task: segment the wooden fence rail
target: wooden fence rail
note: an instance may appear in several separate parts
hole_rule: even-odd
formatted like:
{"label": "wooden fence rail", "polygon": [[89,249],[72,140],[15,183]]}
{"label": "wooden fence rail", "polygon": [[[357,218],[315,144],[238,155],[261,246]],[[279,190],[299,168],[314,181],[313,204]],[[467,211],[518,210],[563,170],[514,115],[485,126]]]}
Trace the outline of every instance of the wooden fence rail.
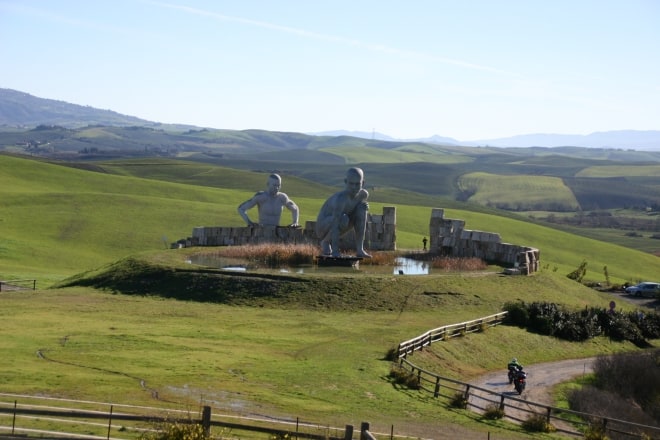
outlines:
{"label": "wooden fence rail", "polygon": [[431,330],[415,338],[399,343],[397,350],[397,357],[402,358],[438,341],[445,340],[455,337],[474,332],[482,331],[486,328],[500,324],[506,316],[507,312],[505,311],[482,318],[457,324],[448,325]]}
{"label": "wooden fence rail", "polygon": [[4,291],[27,290],[36,290],[36,284],[37,280],[34,279],[24,280],[0,280],[0,292]]}
{"label": "wooden fence rail", "polygon": [[[347,424],[345,428],[337,428],[296,420],[278,420],[269,418],[245,417],[217,414],[213,415],[210,406],[203,406],[200,413],[194,415],[187,411],[126,405],[101,404],[97,402],[71,401],[61,399],[24,396],[28,403],[8,402],[0,401],[0,432],[9,432],[10,436],[24,437],[30,434],[41,436],[55,436],[63,438],[77,438],[89,440],[136,440],[143,432],[154,431],[167,423],[200,423],[208,434],[213,427],[221,431],[262,433],[272,436],[283,436],[287,434],[292,438],[318,440],[353,440],[353,427]],[[359,432],[360,440],[376,440],[369,430],[369,424],[363,422]],[[62,402],[84,406],[89,408],[71,408],[52,405],[56,399],[55,405]],[[49,401],[47,406],[43,404],[44,400]],[[13,395],[0,393],[4,397]],[[61,427],[72,426],[68,430]]]}

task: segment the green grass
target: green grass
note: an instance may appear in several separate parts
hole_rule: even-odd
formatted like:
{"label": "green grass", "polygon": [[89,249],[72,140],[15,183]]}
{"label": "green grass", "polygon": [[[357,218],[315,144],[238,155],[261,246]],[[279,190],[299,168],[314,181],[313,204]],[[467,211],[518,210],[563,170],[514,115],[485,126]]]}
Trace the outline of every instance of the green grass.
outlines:
{"label": "green grass", "polygon": [[478,172],[465,174],[459,178],[458,185],[460,189],[474,194],[469,200],[475,203],[506,209],[519,210],[543,209],[550,210],[577,210],[579,205],[572,192],[559,177],[523,175],[507,176]]}
{"label": "green grass", "polygon": [[343,158],[346,163],[401,163],[428,162],[444,164],[471,162],[470,158],[464,155],[446,154],[444,152],[432,151],[426,146],[421,145],[417,146],[413,144],[407,145],[398,149],[385,149],[377,147],[361,146],[357,148],[352,145],[349,144],[338,147],[321,148],[321,151],[334,154]]}
{"label": "green grass", "polygon": [[[539,300],[552,299],[580,309],[585,303],[607,303],[608,297],[555,274],[545,272],[533,277],[466,276],[379,277],[371,281],[355,275],[327,279],[302,293],[288,292],[267,301],[256,298],[251,302],[202,303],[139,295],[123,295],[79,286],[33,292],[3,293],[0,314],[4,328],[0,348],[6,356],[0,386],[4,392],[56,395],[62,397],[151,405],[196,405],[202,399],[221,401],[220,405],[239,407],[242,414],[257,413],[319,421],[336,426],[368,420],[376,431],[387,432],[392,424],[397,433],[447,424],[467,425],[478,431],[507,432],[507,438],[525,438],[485,423],[475,423],[470,415],[448,410],[441,401],[432,400],[426,393],[400,390],[388,380],[390,364],[385,358],[387,351],[401,342],[438,326],[491,314],[507,299]],[[628,344],[613,343],[600,339],[579,345],[548,339],[511,327],[496,327],[485,332],[432,345],[433,350],[413,355],[412,361],[427,366],[441,374],[464,379],[502,367],[511,355],[511,340],[524,349],[527,363],[635,349]],[[163,251],[138,258],[147,264],[161,263],[173,267],[185,267],[183,261],[194,249]],[[374,282],[381,283],[377,293],[361,295]],[[153,392],[157,392],[161,402],[153,402]]]}
{"label": "green grass", "polygon": [[[267,173],[235,173],[231,180],[235,187],[243,175],[258,188],[245,190],[207,186],[203,179],[192,185],[93,172],[36,161],[2,155],[0,159],[0,195],[2,199],[0,243],[0,279],[38,278],[42,287],[80,271],[92,269],[135,252],[162,249],[178,239],[190,236],[194,226],[242,226],[242,221],[236,212],[236,207],[264,185]],[[446,209],[445,217],[465,220],[467,229],[498,232],[504,242],[531,246],[541,249],[541,264],[565,274],[576,268],[584,258],[589,263],[587,279],[603,281],[602,268],[607,265],[613,283],[642,279],[653,279],[657,272],[657,257],[633,250],[522,221],[496,215],[456,209]],[[428,226],[432,207],[444,207],[401,204],[400,199],[423,202],[423,197],[401,194],[397,200],[383,201],[398,194],[376,190],[370,206],[371,212],[380,213],[384,206],[397,206],[397,245],[399,249],[420,249],[422,236],[428,235]],[[297,191],[305,184],[299,178],[284,180],[285,189],[301,208],[300,222],[314,221],[324,199],[337,189],[308,184],[305,190],[309,196],[297,197]],[[213,182],[216,174],[207,167],[184,167],[180,174],[209,175],[208,182]],[[157,172],[152,167],[149,176]]]}
{"label": "green grass", "polygon": [[[194,271],[184,260],[197,249],[165,250],[167,242],[188,236],[196,225],[242,225],[235,207],[264,185],[266,173],[233,173],[230,188],[205,184],[223,178],[213,167],[185,167],[172,171],[192,183],[165,182],[161,165],[143,166],[142,178],[113,167],[114,174],[88,171],[39,161],[0,155],[0,279],[38,278],[39,291],[0,293],[3,365],[0,387],[4,391],[154,405],[152,391],[158,391],[162,404],[191,405],[203,398],[236,404],[246,412],[292,416],[339,426],[369,421],[377,432],[424,429],[422,438],[442,426],[457,426],[510,438],[528,438],[506,424],[477,421],[472,414],[449,410],[426,394],[398,389],[388,379],[390,363],[383,358],[391,348],[432,328],[495,313],[509,300],[549,300],[579,309],[589,305],[606,307],[611,298],[565,278],[584,258],[589,262],[587,278],[603,280],[602,266],[607,265],[612,281],[653,277],[657,272],[657,257],[510,218],[469,210],[446,209],[446,217],[466,220],[466,228],[500,233],[504,241],[541,248],[542,272],[530,277],[480,276],[470,274],[409,277],[346,275],[321,276],[295,275],[252,276],[220,275],[214,270]],[[435,360],[420,352],[413,356],[444,375],[467,377],[500,368],[510,356],[511,342],[530,348],[525,357],[527,363],[636,349],[630,345],[598,340],[583,344],[570,344],[533,335],[515,328],[502,327],[434,346]],[[387,192],[378,191],[370,210],[379,213],[383,206],[397,206],[397,243],[400,248],[419,249],[428,226],[432,206],[411,204],[421,196],[387,200]],[[333,188],[308,185],[306,196],[296,196],[303,179],[285,179],[285,189],[301,208],[301,221],[312,220]],[[65,279],[108,288],[70,287],[44,289]],[[237,188],[243,177],[250,183],[247,191]],[[204,302],[190,300],[198,295]]]}
{"label": "green grass", "polygon": [[650,177],[660,177],[660,165],[641,165],[631,165],[591,166],[584,169],[575,176],[577,177],[627,177],[631,176]]}

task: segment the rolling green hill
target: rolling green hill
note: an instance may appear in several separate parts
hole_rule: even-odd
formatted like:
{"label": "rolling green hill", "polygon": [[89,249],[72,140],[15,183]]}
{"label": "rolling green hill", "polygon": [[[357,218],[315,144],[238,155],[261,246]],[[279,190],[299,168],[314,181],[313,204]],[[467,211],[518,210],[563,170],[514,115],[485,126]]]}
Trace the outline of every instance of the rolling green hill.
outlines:
{"label": "rolling green hill", "polygon": [[[53,125],[41,125],[31,129],[0,129],[0,150],[76,162],[134,158],[180,158],[203,163],[252,171],[277,171],[324,185],[333,186],[347,164],[359,164],[368,169],[367,182],[373,188],[401,190],[520,212],[531,210],[552,212],[629,209],[658,211],[660,206],[660,152],[569,147],[553,148],[512,148],[464,147],[414,142],[390,142],[346,136],[313,136],[297,133],[256,130],[224,130],[142,124],[133,126],[109,125],[89,125],[84,127],[66,128]],[[506,192],[505,200],[492,194],[493,188],[488,185],[471,185],[466,191],[465,176],[473,173],[486,173],[492,175]],[[562,196],[548,197],[548,186],[535,181],[545,177],[563,179]]]}
{"label": "rolling green hill", "polygon": [[[0,249],[2,260],[0,278],[39,278],[50,282],[108,263],[132,253],[167,248],[172,241],[189,236],[194,226],[243,226],[235,208],[256,191],[264,188],[267,174],[224,169],[206,164],[155,161],[98,163],[92,171],[26,158],[0,155],[0,195],[2,199]],[[654,277],[657,273],[657,258],[648,254],[582,237],[486,211],[457,209],[461,204],[443,204],[443,200],[392,190],[372,190],[371,211],[380,212],[383,206],[397,206],[397,244],[400,249],[418,249],[423,235],[427,235],[431,208],[446,208],[446,217],[466,220],[468,229],[498,232],[506,242],[541,248],[541,261],[548,269],[568,273],[584,260],[588,261],[592,279],[602,280],[602,267],[607,266],[612,279],[622,282]],[[338,188],[320,185],[292,176],[285,176],[283,190],[293,198],[301,209],[301,222],[314,220],[323,200]],[[340,176],[334,176],[341,187]]]}
{"label": "rolling green hill", "polygon": [[[508,242],[541,248],[541,272],[529,277],[502,276],[492,272],[408,277],[354,273],[332,275],[300,274],[240,275],[192,266],[185,261],[198,249],[169,249],[169,242],[189,235],[194,225],[243,225],[235,207],[265,185],[268,170],[246,171],[197,162],[157,158],[87,163],[55,162],[0,153],[0,279],[37,278],[37,292],[1,292],[3,333],[0,345],[5,364],[0,380],[3,391],[137,404],[152,404],[155,391],[162,406],[192,407],[205,398],[241,413],[303,418],[339,426],[368,420],[379,433],[390,429],[428,439],[442,428],[515,439],[529,438],[521,429],[499,422],[483,422],[464,412],[448,409],[445,402],[394,385],[388,378],[390,364],[385,354],[398,343],[436,327],[498,312],[506,300],[554,301],[579,310],[587,305],[605,306],[612,297],[566,278],[583,260],[589,261],[587,279],[602,282],[605,265],[613,283],[655,277],[659,260],[652,255],[548,228],[480,207],[397,189],[375,187],[370,210],[378,212],[384,206],[397,206],[397,239],[400,248],[418,249],[427,231],[431,207],[446,207],[446,217],[465,219],[468,228],[497,232]],[[515,327],[503,326],[443,344],[444,359],[433,366],[427,357],[423,361],[448,376],[464,379],[503,367],[512,350],[529,363],[635,350],[633,345],[600,338],[577,345],[532,334]],[[313,220],[323,200],[341,184],[341,173],[329,187],[295,175],[284,175],[284,188],[301,208],[301,221]]]}

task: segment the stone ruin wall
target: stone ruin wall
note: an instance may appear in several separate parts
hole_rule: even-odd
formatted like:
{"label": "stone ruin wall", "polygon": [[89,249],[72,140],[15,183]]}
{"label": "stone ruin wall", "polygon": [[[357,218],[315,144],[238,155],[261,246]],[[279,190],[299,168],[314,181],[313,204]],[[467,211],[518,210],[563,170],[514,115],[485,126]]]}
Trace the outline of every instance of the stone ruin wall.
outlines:
{"label": "stone ruin wall", "polygon": [[432,210],[429,228],[430,240],[429,252],[454,257],[474,257],[509,267],[505,270],[506,273],[527,275],[539,271],[540,257],[540,251],[535,248],[505,243],[502,243],[500,235],[496,233],[465,229],[465,220],[445,219],[443,209],[436,208]]}
{"label": "stone ruin wall", "polygon": [[[195,227],[192,232],[192,236],[174,243],[171,247],[210,246],[223,246],[270,243],[281,243],[302,244],[307,243],[318,245],[319,240],[315,233],[315,221],[306,221],[304,228],[295,228],[268,226],[248,227]],[[367,226],[365,236],[365,248],[372,250],[396,250],[396,207],[384,207],[381,214],[368,214]],[[349,252],[354,251],[355,245],[354,233],[350,231],[341,238],[340,247]]]}
{"label": "stone ruin wall", "polygon": [[[429,229],[429,252],[438,255],[467,258],[475,257],[508,267],[505,272],[512,274],[530,274],[539,270],[540,250],[531,247],[502,243],[500,235],[496,233],[465,229],[465,220],[444,219],[444,209],[434,208],[431,214]],[[312,244],[316,246],[320,243],[314,231],[316,222],[308,220],[303,228],[295,228],[268,226],[250,227],[194,227],[191,237],[174,242],[171,247],[212,246],[225,246],[270,243]],[[369,250],[396,251],[396,207],[384,207],[381,214],[369,214],[365,239],[365,248]],[[354,233],[351,231],[342,237],[340,247],[348,253],[354,251]]]}

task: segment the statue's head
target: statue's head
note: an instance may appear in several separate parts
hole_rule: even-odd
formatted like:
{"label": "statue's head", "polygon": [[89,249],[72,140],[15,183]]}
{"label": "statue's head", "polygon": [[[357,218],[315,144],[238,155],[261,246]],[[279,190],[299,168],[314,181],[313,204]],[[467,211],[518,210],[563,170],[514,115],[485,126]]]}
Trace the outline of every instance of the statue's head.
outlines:
{"label": "statue's head", "polygon": [[276,195],[279,191],[281,187],[281,177],[277,174],[271,174],[268,179],[267,184],[268,193],[271,195]]}
{"label": "statue's head", "polygon": [[361,168],[353,167],[347,171],[345,180],[346,188],[351,194],[353,196],[357,195],[357,194],[363,186],[364,180],[364,174]]}

